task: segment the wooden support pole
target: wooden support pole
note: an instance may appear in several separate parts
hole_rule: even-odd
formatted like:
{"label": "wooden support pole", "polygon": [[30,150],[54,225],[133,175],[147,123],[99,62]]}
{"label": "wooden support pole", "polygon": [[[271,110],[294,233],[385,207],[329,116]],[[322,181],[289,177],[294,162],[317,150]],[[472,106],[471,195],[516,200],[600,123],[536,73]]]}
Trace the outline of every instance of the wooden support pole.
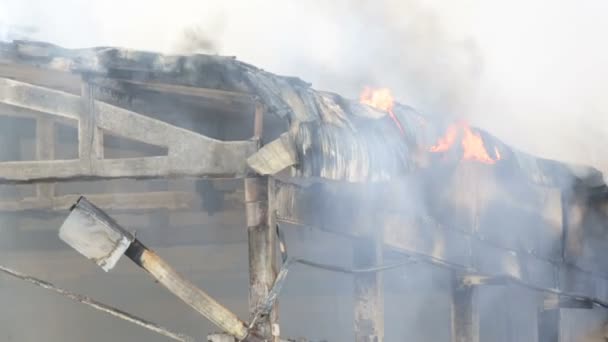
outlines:
{"label": "wooden support pole", "polygon": [[264,108],[262,104],[258,102],[257,101],[255,105],[254,122],[254,134],[253,138],[257,140],[260,144],[262,143],[261,139],[262,139],[263,132],[264,118]]}
{"label": "wooden support pole", "polygon": [[[54,123],[52,120],[43,117],[36,120],[36,160],[53,160],[55,156],[55,142]],[[54,197],[55,189],[55,184],[51,183],[40,183],[36,185],[37,197],[40,199],[49,200]]]}
{"label": "wooden support pole", "polygon": [[[384,306],[382,274],[379,271],[374,273],[359,273],[354,276],[355,301],[354,314],[355,342],[380,342],[384,340]],[[354,263],[356,268],[361,268],[372,267],[382,263],[382,248],[381,239],[369,238],[355,240],[354,245]]]}
{"label": "wooden support pole", "polygon": [[[245,178],[245,195],[249,248],[250,290],[249,294],[250,312],[252,319],[267,297],[276,277],[275,227],[274,210],[269,209],[269,194],[274,192],[268,190],[273,188],[274,182],[266,177],[257,177]],[[278,341],[280,333],[277,321],[276,309],[267,317],[261,317],[253,328],[257,335],[269,341]]]}
{"label": "wooden support pole", "polygon": [[94,87],[83,78],[82,85],[82,91],[81,95],[82,103],[82,111],[79,118],[79,133],[78,137],[79,145],[79,159],[87,165],[91,164],[97,160],[103,158],[103,135],[101,131],[97,126],[96,122],[95,103],[95,96]]}
{"label": "wooden support pole", "polygon": [[543,294],[541,304],[538,311],[538,330],[537,328],[539,342],[559,342],[561,338],[562,326],[561,326],[563,310],[566,309],[593,309],[593,303],[587,300],[568,297],[563,297],[553,294]]}
{"label": "wooden support pole", "polygon": [[213,298],[180,275],[169,265],[155,253],[147,248],[137,240],[134,240],[124,254],[138,265],[147,271],[156,280],[171,292],[213,323],[228,333],[242,341],[261,342],[256,336],[250,335],[246,326],[237,316],[217,302]]}
{"label": "wooden support pole", "polygon": [[538,342],[559,342],[559,338],[560,312],[560,308],[550,309],[545,309],[541,307],[538,312],[537,326],[538,328],[537,335],[538,333]]}
{"label": "wooden support pole", "polygon": [[474,286],[465,286],[460,275],[454,274],[452,284],[452,342],[480,342],[479,330],[479,316],[477,299],[478,295],[478,288]]}

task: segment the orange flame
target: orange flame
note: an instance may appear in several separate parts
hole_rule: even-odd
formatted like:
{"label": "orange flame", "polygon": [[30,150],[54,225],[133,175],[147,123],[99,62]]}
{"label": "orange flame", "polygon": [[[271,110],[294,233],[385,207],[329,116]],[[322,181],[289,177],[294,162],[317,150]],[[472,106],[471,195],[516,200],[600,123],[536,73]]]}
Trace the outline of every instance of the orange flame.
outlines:
{"label": "orange flame", "polygon": [[405,134],[403,127],[393,111],[395,101],[389,88],[385,88],[373,89],[369,87],[365,87],[360,95],[360,103],[365,104],[380,110],[386,111],[399,129],[401,134]]}
{"label": "orange flame", "polygon": [[447,130],[445,136],[440,138],[435,146],[432,146],[430,149],[431,152],[444,152],[450,149],[455,142],[458,136],[458,125],[450,125]]}
{"label": "orange flame", "polygon": [[497,147],[494,147],[495,159],[490,156],[485,148],[483,140],[480,135],[472,130],[467,123],[462,122],[456,124],[450,125],[447,130],[445,135],[439,139],[436,145],[430,147],[430,152],[444,152],[450,149],[457,140],[459,131],[462,131],[462,137],[461,142],[463,150],[463,159],[475,161],[487,164],[493,164],[502,158]]}

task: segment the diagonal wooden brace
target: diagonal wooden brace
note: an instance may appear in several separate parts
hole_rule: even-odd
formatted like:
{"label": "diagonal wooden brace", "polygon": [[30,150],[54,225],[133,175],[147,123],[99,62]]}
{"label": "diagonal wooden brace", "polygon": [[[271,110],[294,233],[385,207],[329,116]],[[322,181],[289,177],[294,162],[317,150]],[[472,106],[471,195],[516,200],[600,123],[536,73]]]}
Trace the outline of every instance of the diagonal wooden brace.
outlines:
{"label": "diagonal wooden brace", "polygon": [[61,239],[86,257],[94,261],[106,271],[112,269],[123,253],[139,266],[146,270],[154,279],[183,301],[223,330],[241,341],[257,342],[262,340],[250,333],[246,323],[240,320],[236,315],[216,301],[209,295],[184,278],[159,256],[140,242],[134,236],[119,225],[110,217],[83,197],[81,197],[62,226],[59,234]]}

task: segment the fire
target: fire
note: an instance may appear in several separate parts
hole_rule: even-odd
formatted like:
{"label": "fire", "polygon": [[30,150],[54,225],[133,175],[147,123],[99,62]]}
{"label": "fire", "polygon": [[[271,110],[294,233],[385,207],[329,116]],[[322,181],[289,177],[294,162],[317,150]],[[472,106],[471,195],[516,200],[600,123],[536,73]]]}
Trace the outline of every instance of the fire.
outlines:
{"label": "fire", "polygon": [[444,152],[450,149],[455,142],[458,136],[458,125],[452,125],[448,127],[448,128],[444,137],[441,137],[436,145],[431,147],[430,150],[432,152]]}
{"label": "fire", "polygon": [[369,87],[365,87],[360,96],[360,103],[365,104],[378,109],[388,112],[389,115],[399,129],[402,134],[406,133],[405,132],[399,120],[394,113],[393,110],[395,102],[390,89],[386,88],[373,89]]}
{"label": "fire", "polygon": [[437,144],[430,148],[430,152],[444,152],[450,149],[458,138],[460,132],[461,136],[461,143],[463,150],[463,159],[475,161],[487,164],[493,164],[502,158],[497,147],[494,147],[495,158],[492,158],[488,153],[484,145],[483,140],[480,135],[472,130],[466,122],[461,122],[449,126],[444,136],[438,140]]}

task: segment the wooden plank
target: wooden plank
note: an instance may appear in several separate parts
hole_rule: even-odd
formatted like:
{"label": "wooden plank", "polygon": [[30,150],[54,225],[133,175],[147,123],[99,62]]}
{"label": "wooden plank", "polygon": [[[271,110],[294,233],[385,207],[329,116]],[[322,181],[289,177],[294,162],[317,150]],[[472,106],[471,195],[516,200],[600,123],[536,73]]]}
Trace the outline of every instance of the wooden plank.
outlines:
{"label": "wooden plank", "polygon": [[80,83],[81,79],[79,75],[72,73],[33,66],[17,63],[7,63],[5,60],[0,63],[0,77],[17,80],[45,87],[52,88],[74,94],[80,94],[81,88]]}
{"label": "wooden plank", "polygon": [[259,174],[264,175],[273,175],[297,163],[297,158],[295,146],[293,145],[293,141],[288,133],[284,133],[277,139],[264,146],[255,154],[248,158],[247,162],[249,166]]}
{"label": "wooden plank", "polygon": [[37,86],[30,84],[11,80],[4,78],[0,78],[0,102],[5,104],[23,108],[37,112],[42,112],[69,119],[80,119],[81,107],[80,97],[60,91]]}
{"label": "wooden plank", "polygon": [[179,274],[179,273],[158,255],[154,252],[143,245],[136,239],[124,254],[139,266],[146,270],[154,279],[192,308],[226,332],[236,337],[241,341],[260,342],[265,340],[250,333],[246,324],[242,321],[232,312],[220,304],[212,297]]}
{"label": "wooden plank", "polygon": [[[354,316],[355,342],[384,342],[384,293],[382,277],[381,273],[377,272],[375,273],[369,273],[355,274],[354,279],[355,300],[354,309]],[[354,250],[354,263],[355,267],[360,268],[372,267],[376,265],[382,264],[382,244],[381,239],[356,239]]]}
{"label": "wooden plank", "polygon": [[34,161],[4,162],[0,163],[0,183],[31,182],[49,180],[55,180],[75,178],[86,178],[90,173],[86,172],[79,160],[54,160],[52,161]]}
{"label": "wooden plank", "polygon": [[[108,210],[150,210],[164,208],[172,210],[195,210],[200,207],[201,201],[197,194],[192,192],[145,192],[143,193],[125,193],[97,194],[87,195],[87,198],[101,208]],[[18,201],[0,202],[0,212],[13,212],[31,210],[63,211],[69,209],[76,201],[81,196],[75,194],[54,197],[42,198],[28,198]]]}
{"label": "wooden plank", "polygon": [[69,126],[75,127],[79,124],[77,120],[37,111],[30,108],[18,107],[9,105],[4,103],[0,103],[0,116],[14,117],[19,118],[26,118],[38,120],[39,119],[45,119],[63,124]]}
{"label": "wooden plank", "polygon": [[96,102],[96,110],[99,120],[99,127],[119,135],[154,145],[167,146],[169,150],[169,157],[171,164],[171,168],[186,174],[199,175],[212,174],[223,175],[233,174],[244,175],[246,166],[245,161],[248,156],[254,153],[257,143],[253,141],[243,141],[225,142],[209,138],[191,131],[173,126],[151,118],[103,103]]}
{"label": "wooden plank", "polygon": [[138,90],[142,90],[166,94],[195,97],[200,101],[207,100],[212,100],[225,107],[235,106],[236,105],[241,107],[253,103],[253,96],[250,94],[207,88],[203,88],[188,86],[165,83],[153,82],[141,82],[128,79],[97,77],[93,77],[88,80],[97,86],[122,92],[127,92],[131,93]]}

